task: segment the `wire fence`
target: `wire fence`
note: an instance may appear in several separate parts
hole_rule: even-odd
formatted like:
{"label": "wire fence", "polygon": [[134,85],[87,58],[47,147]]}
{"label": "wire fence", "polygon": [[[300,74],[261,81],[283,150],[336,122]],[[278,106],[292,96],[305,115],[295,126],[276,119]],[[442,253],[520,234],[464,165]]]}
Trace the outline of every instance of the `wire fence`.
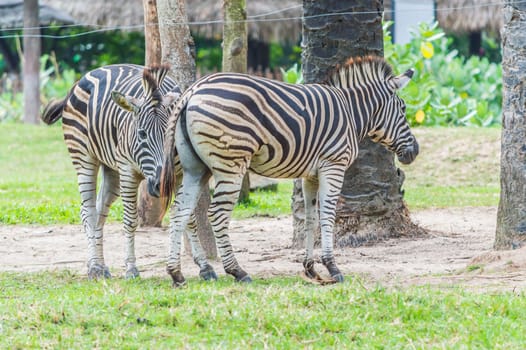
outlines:
{"label": "wire fence", "polygon": [[[123,26],[106,26],[95,24],[85,23],[81,23],[59,26],[62,28],[95,28],[76,33],[58,35],[48,34],[19,34],[20,31],[35,29],[45,29],[54,28],[57,26],[22,27],[3,29],[2,32],[14,32],[16,33],[0,35],[0,39],[23,37],[34,37],[56,39],[63,39],[88,35],[95,33],[118,30],[141,30],[146,25],[156,25],[175,26],[186,25],[190,26],[217,25],[225,23],[221,18],[217,20],[201,21],[176,22],[153,24],[138,24]],[[264,17],[275,15],[289,11],[301,9],[302,5],[300,4],[259,14],[248,16],[246,20],[238,21],[233,22],[246,23],[279,22],[298,21],[334,16],[351,15],[361,15],[376,14],[378,11],[352,11],[322,14],[307,16],[289,16],[269,18]],[[526,0],[502,0],[498,1],[479,2],[475,4],[460,6],[441,7],[436,9],[437,12],[444,11],[452,11],[467,10],[500,5],[502,6],[526,3]],[[405,9],[403,13],[411,13],[421,11],[417,9]],[[392,13],[395,11],[389,10],[384,10],[384,13]],[[418,4],[422,2],[419,0],[411,0]]]}

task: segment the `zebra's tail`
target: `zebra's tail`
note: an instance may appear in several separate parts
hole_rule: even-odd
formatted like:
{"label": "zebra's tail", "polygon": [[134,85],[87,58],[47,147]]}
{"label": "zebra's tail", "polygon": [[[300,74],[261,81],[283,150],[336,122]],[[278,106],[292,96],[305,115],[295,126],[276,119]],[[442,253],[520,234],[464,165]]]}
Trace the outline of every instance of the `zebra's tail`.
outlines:
{"label": "zebra's tail", "polygon": [[41,119],[45,124],[50,125],[58,121],[62,117],[62,113],[64,108],[66,104],[67,97],[59,100],[51,100],[46,106],[41,116]]}
{"label": "zebra's tail", "polygon": [[179,170],[178,160],[176,160],[177,152],[175,145],[176,126],[179,119],[185,112],[187,104],[193,93],[192,89],[188,88],[178,100],[169,119],[164,139],[164,146],[163,153],[164,155],[160,181],[160,195],[163,208],[167,210],[172,200],[176,185],[176,175]]}

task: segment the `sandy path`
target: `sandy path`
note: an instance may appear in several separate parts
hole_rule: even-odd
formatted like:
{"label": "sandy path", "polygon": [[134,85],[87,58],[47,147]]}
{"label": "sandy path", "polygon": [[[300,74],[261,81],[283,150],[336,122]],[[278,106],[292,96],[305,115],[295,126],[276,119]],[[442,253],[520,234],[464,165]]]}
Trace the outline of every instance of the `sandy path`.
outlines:
{"label": "sandy path", "polygon": [[[429,283],[442,285],[459,284],[475,287],[493,287],[511,290],[526,289],[526,249],[507,252],[492,252],[492,246],[495,232],[496,208],[464,208],[426,210],[413,213],[414,221],[431,231],[429,236],[415,239],[393,239],[370,246],[336,250],[336,261],[345,274],[364,274],[371,280],[396,285]],[[35,271],[59,269],[70,269],[85,273],[86,247],[84,236],[79,225],[58,226],[0,226],[0,271]],[[231,236],[239,262],[253,277],[265,277],[275,275],[297,275],[300,270],[303,251],[290,249],[292,230],[291,217],[265,218],[233,221],[231,225]],[[138,265],[142,276],[166,276],[164,263],[167,252],[167,229],[139,230],[136,244]],[[123,275],[124,241],[118,224],[107,225],[105,237],[105,258],[115,277]],[[183,272],[187,277],[197,276],[198,270],[189,256],[185,255],[183,261]],[[212,262],[219,275],[224,275],[220,262]],[[466,269],[469,264],[479,267],[470,272]]]}

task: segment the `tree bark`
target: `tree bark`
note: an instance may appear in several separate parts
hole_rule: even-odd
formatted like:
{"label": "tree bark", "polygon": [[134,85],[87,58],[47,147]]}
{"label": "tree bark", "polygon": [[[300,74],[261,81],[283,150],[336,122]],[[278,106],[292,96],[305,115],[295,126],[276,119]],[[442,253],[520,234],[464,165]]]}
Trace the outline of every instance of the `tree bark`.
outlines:
{"label": "tree bark", "polygon": [[[247,50],[248,46],[247,39],[246,8],[246,4],[245,0],[223,0],[223,16],[224,20],[223,29],[223,44],[222,71],[228,72],[247,73]],[[250,186],[248,171],[243,180],[242,186],[239,197],[239,202],[245,202],[249,200]]]}
{"label": "tree bark", "polygon": [[41,47],[39,23],[39,7],[38,0],[24,0],[23,7],[24,16],[23,47],[24,48],[23,77],[24,111],[23,121],[26,123],[35,124],[39,124],[40,104],[40,78],[39,80]]}
{"label": "tree bark", "polygon": [[184,0],[158,0],[157,5],[158,10],[159,28],[162,50],[162,62],[170,64],[171,70],[171,75],[177,82],[182,92],[184,91],[196,80],[195,49],[195,44],[189,29]]}
{"label": "tree bark", "polygon": [[[334,242],[336,246],[355,246],[388,238],[409,234],[418,234],[425,232],[411,222],[407,208],[403,200],[402,186],[404,178],[403,172],[395,166],[394,155],[382,146],[367,139],[361,143],[358,157],[346,173],[342,190],[337,206],[334,233]],[[305,83],[319,83],[327,77],[328,72],[351,56],[374,55],[383,56],[383,36],[381,23],[383,7],[381,0],[361,0],[349,1],[327,0],[316,1],[312,0],[304,0],[302,68]],[[293,196],[293,221],[294,225],[293,246],[299,248],[305,247],[303,227],[304,219],[303,199],[300,181],[295,181]],[[341,15],[321,16],[329,13],[342,13]],[[319,245],[320,241],[318,232],[315,244]]]}
{"label": "tree bark", "polygon": [[[143,0],[144,15],[145,47],[145,66],[151,67],[160,65],[162,56],[161,44],[158,23],[156,0]],[[147,182],[142,180],[139,190],[139,198],[138,207],[139,225],[142,227],[160,227],[162,222],[161,216],[163,209],[160,199],[150,196],[147,189]]]}
{"label": "tree bark", "polygon": [[224,22],[223,27],[223,47],[222,70],[228,72],[246,73],[247,69],[247,35],[246,14],[246,5],[245,0],[224,0],[223,5]]}
{"label": "tree bark", "polygon": [[145,65],[147,66],[160,65],[162,61],[162,53],[161,42],[158,23],[157,6],[157,0],[143,0],[144,15],[145,45]]}
{"label": "tree bark", "polygon": [[503,57],[502,61],[503,75],[503,105],[501,149],[501,191],[497,217],[496,235],[494,245],[495,249],[516,249],[526,244],[526,104],[525,100],[526,92],[526,3],[510,1],[503,8],[504,25],[502,34]]}
{"label": "tree bark", "polygon": [[[162,62],[170,64],[171,68],[171,75],[179,85],[181,91],[185,91],[195,80],[196,76],[195,53],[195,45],[189,29],[184,0],[157,0],[159,28],[162,50]],[[201,196],[196,210],[197,226],[197,234],[209,259],[217,259],[217,250],[214,235],[208,220],[207,213],[210,201],[210,196],[207,190]]]}

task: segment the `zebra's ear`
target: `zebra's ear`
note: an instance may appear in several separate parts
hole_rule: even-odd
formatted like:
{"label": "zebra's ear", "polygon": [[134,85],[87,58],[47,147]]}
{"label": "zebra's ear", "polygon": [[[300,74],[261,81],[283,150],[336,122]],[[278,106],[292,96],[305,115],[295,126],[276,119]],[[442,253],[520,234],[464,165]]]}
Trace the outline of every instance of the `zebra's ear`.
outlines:
{"label": "zebra's ear", "polygon": [[181,95],[180,93],[174,91],[170,91],[172,92],[168,92],[165,96],[163,96],[162,104],[165,106],[169,106],[177,100]]}
{"label": "zebra's ear", "polygon": [[403,88],[408,84],[412,77],[414,73],[414,69],[409,69],[404,73],[400,75],[393,78],[392,81],[393,84],[395,89],[398,90]]}
{"label": "zebra's ear", "polygon": [[127,111],[133,112],[137,112],[140,107],[140,101],[139,101],[135,98],[128,96],[125,95],[117,91],[111,91],[111,96],[114,102],[120,107]]}

